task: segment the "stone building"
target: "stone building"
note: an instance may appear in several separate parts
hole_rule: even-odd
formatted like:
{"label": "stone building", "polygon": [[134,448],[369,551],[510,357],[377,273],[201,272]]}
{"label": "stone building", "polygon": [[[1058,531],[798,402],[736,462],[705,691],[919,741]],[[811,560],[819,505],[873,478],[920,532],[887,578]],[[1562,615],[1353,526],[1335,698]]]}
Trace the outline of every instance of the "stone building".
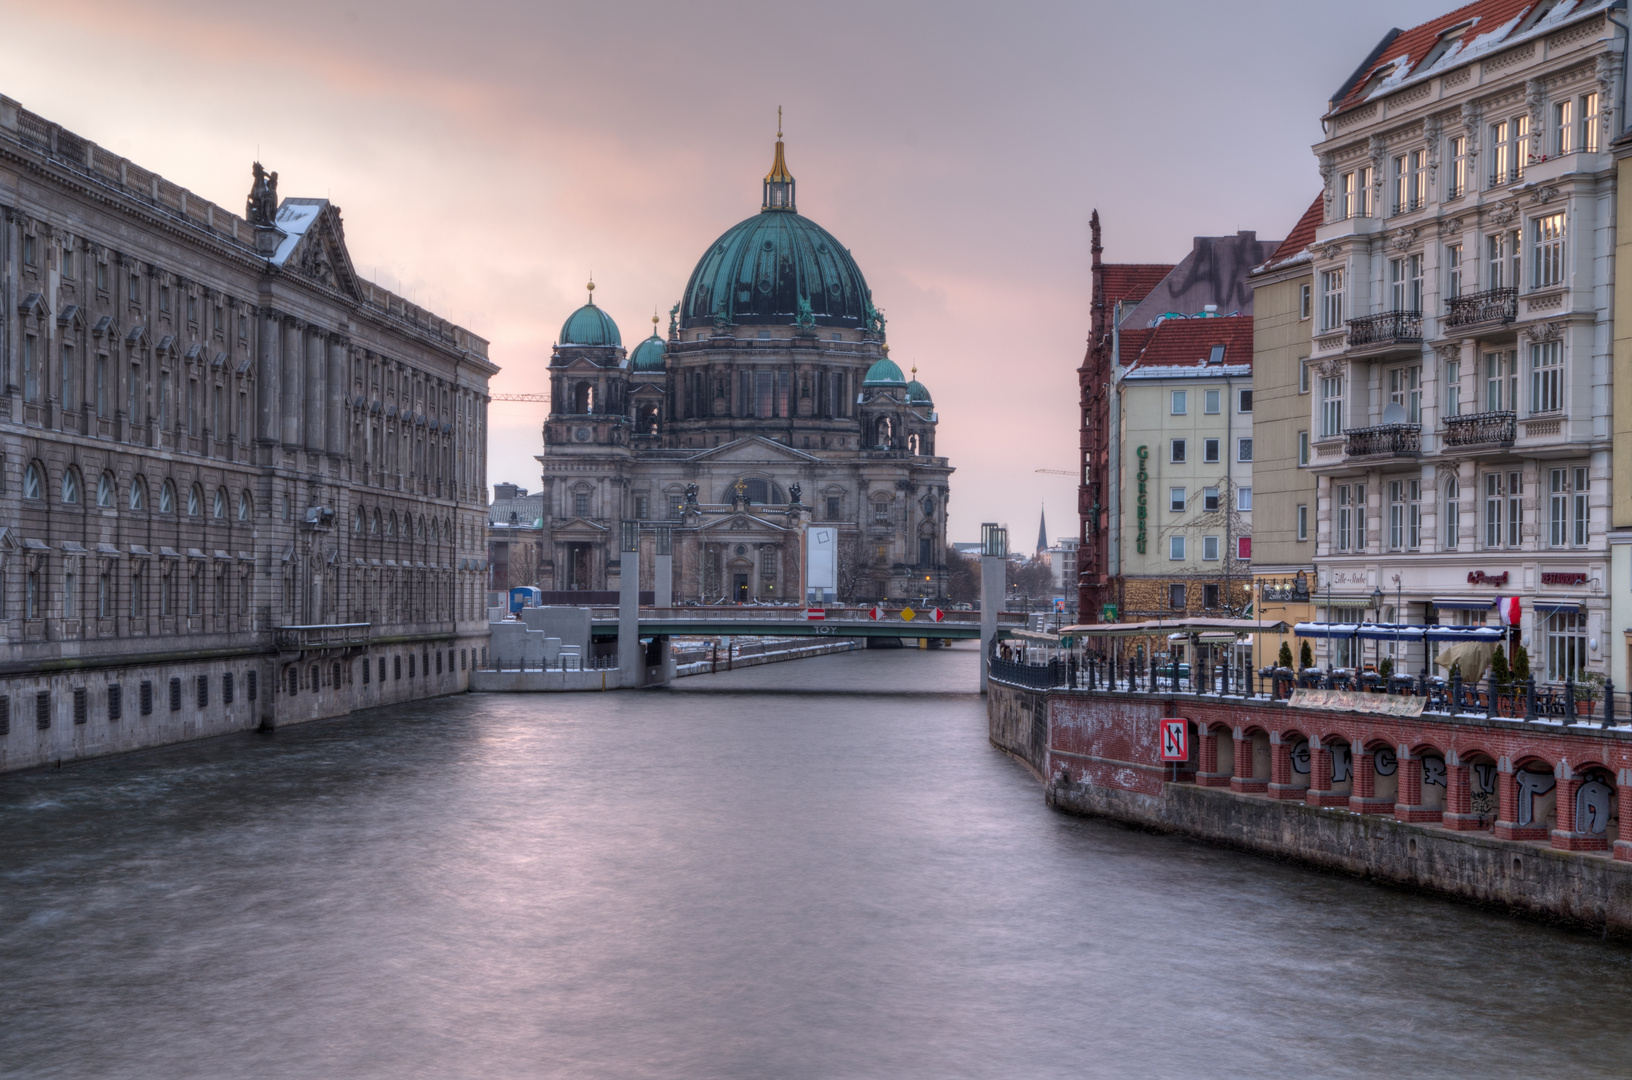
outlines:
{"label": "stone building", "polygon": [[[1612,422],[1611,301],[1618,192],[1610,145],[1622,129],[1626,37],[1613,2],[1540,3],[1482,0],[1411,29],[1391,32],[1328,103],[1316,152],[1323,181],[1322,220],[1310,247],[1314,311],[1305,413],[1316,492],[1317,612],[1328,594],[1385,620],[1479,624],[1497,620],[1497,597],[1523,597],[1517,640],[1527,645],[1538,680],[1605,669]],[[1415,672],[1426,660],[1419,646],[1403,658]],[[1335,662],[1356,660],[1340,647]]]}
{"label": "stone building", "polygon": [[455,691],[484,642],[485,411],[490,364],[485,341],[359,277],[346,248],[340,210],[324,199],[277,198],[277,175],[256,168],[245,215],[240,217],[0,97],[0,632],[6,640],[0,710],[0,769],[342,713],[360,706]]}
{"label": "stone building", "polygon": [[651,555],[660,547],[673,547],[673,597],[680,602],[805,602],[805,530],[830,529],[838,535],[836,591],[841,599],[943,597],[950,465],[935,453],[937,418],[928,389],[889,358],[883,317],[851,252],[824,228],[799,214],[779,134],[759,213],[733,226],[705,249],[670,316],[666,337],[656,332],[626,351],[618,324],[593,296],[566,319],[550,361],[551,409],[543,428],[544,553],[538,576],[545,592],[603,591],[617,587],[621,521],[639,521],[643,591],[653,588]]}

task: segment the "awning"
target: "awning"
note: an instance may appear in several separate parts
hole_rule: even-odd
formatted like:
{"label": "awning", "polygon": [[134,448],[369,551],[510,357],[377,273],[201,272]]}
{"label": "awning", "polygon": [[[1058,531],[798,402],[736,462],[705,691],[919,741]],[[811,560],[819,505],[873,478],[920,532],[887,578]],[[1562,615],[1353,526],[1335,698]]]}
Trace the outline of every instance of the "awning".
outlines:
{"label": "awning", "polygon": [[1298,624],[1292,629],[1296,636],[1310,638],[1359,638],[1365,640],[1383,641],[1416,639],[1445,642],[1499,642],[1505,640],[1505,631],[1494,627],[1463,627],[1403,624],[1364,623],[1360,624],[1308,622]]}
{"label": "awning", "polygon": [[1208,617],[1180,618],[1126,623],[1078,624],[1062,628],[1059,633],[1076,637],[1160,636],[1177,633],[1186,635],[1211,631],[1234,634],[1284,633],[1289,625],[1281,620],[1256,621],[1248,619],[1232,619]]}
{"label": "awning", "polygon": [[1358,635],[1361,624],[1333,623],[1315,623],[1305,622],[1296,624],[1291,630],[1295,636],[1307,638],[1352,638]]}
{"label": "awning", "polygon": [[1051,633],[1026,630],[1014,630],[1009,633],[1008,637],[1031,643],[1054,647],[1062,647],[1061,635]]}
{"label": "awning", "polygon": [[1318,609],[1325,607],[1351,609],[1368,609],[1376,606],[1371,596],[1333,596],[1329,598],[1319,594],[1311,594],[1310,605]]}
{"label": "awning", "polygon": [[1474,598],[1436,598],[1431,599],[1431,605],[1441,610],[1489,610],[1495,603],[1495,597],[1486,599]]}
{"label": "awning", "polygon": [[1574,614],[1580,611],[1580,604],[1572,602],[1534,601],[1532,605],[1534,612],[1541,615],[1558,614]]}

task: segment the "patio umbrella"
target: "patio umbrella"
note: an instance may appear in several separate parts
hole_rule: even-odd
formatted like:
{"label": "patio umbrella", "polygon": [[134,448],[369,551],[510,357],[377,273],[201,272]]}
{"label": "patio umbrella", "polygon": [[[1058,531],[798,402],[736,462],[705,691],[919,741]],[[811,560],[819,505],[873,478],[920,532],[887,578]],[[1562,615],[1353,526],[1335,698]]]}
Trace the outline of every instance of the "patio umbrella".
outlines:
{"label": "patio umbrella", "polygon": [[1476,641],[1461,641],[1442,649],[1434,662],[1449,672],[1453,665],[1460,664],[1463,683],[1473,683],[1482,678],[1492,659],[1496,644]]}

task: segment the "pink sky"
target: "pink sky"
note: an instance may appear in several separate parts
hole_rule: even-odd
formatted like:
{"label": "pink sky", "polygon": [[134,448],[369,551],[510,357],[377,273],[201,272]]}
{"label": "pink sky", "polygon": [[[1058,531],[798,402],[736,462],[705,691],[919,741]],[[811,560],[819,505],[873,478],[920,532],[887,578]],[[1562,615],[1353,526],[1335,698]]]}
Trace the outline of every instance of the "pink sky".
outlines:
{"label": "pink sky", "polygon": [[[1051,536],[1076,535],[1074,480],[1033,471],[1076,467],[1076,373],[1088,327],[1088,213],[1099,206],[1112,261],[1177,261],[1195,235],[1249,230],[1280,239],[1319,186],[1311,150],[1326,98],[1390,26],[1412,26],[1451,7],[1386,0],[1360,5],[1295,0],[1156,4],[917,2],[522,3],[499,0],[246,4],[199,0],[58,0],[43,8],[0,0],[6,43],[0,93],[226,207],[241,213],[253,158],[280,172],[281,195],[330,197],[343,209],[352,258],[362,273],[490,339],[495,392],[544,391],[549,348],[593,269],[598,297],[632,346],[679,297],[695,260],[724,229],[758,210],[760,179],[769,166],[778,104],[785,107],[788,163],[799,183],[799,208],[850,246],[889,322],[890,355],[931,389],[941,421],[938,449],[953,461],[952,538],[977,540],[980,521],[1001,520],[1029,548],[1046,502]],[[542,405],[494,403],[488,479],[537,488]]]}

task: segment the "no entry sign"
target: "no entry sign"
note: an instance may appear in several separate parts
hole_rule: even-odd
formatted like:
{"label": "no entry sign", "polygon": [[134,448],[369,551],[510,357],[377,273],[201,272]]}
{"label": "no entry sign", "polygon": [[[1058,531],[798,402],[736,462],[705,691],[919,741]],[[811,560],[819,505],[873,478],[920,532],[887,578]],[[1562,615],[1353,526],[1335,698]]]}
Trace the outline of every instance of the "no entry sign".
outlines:
{"label": "no entry sign", "polygon": [[1187,720],[1180,718],[1160,719],[1161,741],[1161,760],[1166,761],[1186,761],[1188,757]]}

